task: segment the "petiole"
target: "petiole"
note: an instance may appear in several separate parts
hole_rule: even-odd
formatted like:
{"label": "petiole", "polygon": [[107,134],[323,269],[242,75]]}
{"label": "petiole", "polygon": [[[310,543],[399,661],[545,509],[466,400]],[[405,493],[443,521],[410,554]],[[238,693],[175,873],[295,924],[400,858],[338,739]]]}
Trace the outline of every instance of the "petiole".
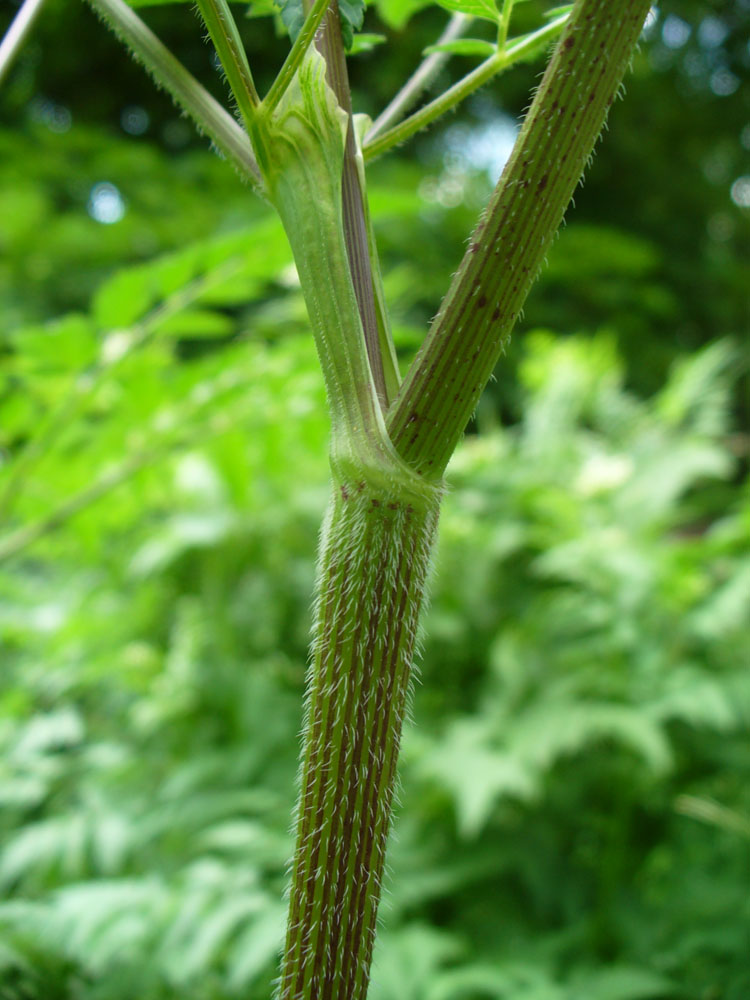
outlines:
{"label": "petiole", "polygon": [[550,42],[559,36],[570,15],[566,12],[534,32],[512,41],[501,51],[497,51],[440,96],[400,123],[363,146],[363,154],[366,161],[371,161],[426,127],[457,105],[496,75],[519,62],[533,58],[546,49]]}
{"label": "petiole", "polygon": [[270,114],[275,109],[299,67],[310,45],[313,41],[331,0],[317,0],[308,14],[300,31],[296,38],[286,59],[262,103],[262,109]]}
{"label": "petiole", "polygon": [[197,0],[197,5],[227,77],[229,85],[246,125],[249,130],[254,119],[260,99],[255,86],[239,32],[226,0]]}

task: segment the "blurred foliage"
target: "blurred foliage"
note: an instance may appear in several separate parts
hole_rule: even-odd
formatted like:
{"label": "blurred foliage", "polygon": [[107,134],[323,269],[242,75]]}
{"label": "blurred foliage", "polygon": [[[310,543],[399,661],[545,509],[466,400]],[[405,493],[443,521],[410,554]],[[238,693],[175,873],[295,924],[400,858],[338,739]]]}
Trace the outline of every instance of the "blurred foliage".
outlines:
{"label": "blurred foliage", "polygon": [[[5,1000],[258,1000],[269,997],[282,928],[316,537],[327,494],[325,403],[296,278],[281,229],[226,166],[210,154],[84,8],[52,1],[4,90],[0,156],[0,456],[0,999]],[[467,440],[451,466],[414,716],[404,740],[401,796],[371,996],[376,1000],[745,1000],[750,994],[750,678],[750,514],[746,378],[748,208],[740,186],[748,146],[748,3],[661,4],[604,142]],[[438,304],[538,68],[527,68],[498,82],[415,146],[416,161],[390,159],[372,167],[372,201],[399,351],[406,362]],[[404,39],[351,62],[360,106],[377,111],[440,31],[445,18],[415,2],[388,11],[413,13]],[[167,7],[147,10],[149,20],[218,96],[223,88],[194,22]],[[285,51],[270,22],[248,19],[242,30],[263,87]],[[519,30],[539,16],[539,3],[518,5]],[[394,34],[370,10],[364,28]],[[437,85],[471,64],[458,58]]]}
{"label": "blurred foliage", "polygon": [[[522,419],[469,439],[452,464],[416,711],[419,725],[405,734],[402,799],[372,997],[741,998],[747,991],[750,678],[750,506],[728,438],[736,350],[722,341],[679,363],[659,394],[645,402],[624,389],[622,364],[609,334],[560,340],[541,330],[528,339],[521,371]],[[25,479],[10,492],[15,519],[45,532],[5,557],[2,587],[3,848],[0,859],[3,997],[66,998],[268,997],[281,927],[316,528],[326,497],[325,424],[319,376],[308,340],[288,333],[287,317],[300,307],[294,288],[280,291],[260,341],[253,335],[173,364],[181,342],[147,318],[107,366],[89,367],[81,396],[81,350],[34,357],[34,330],[18,332],[27,379],[63,396],[79,387],[74,409],[48,426],[44,455],[22,449],[1,480],[6,500],[15,467]],[[163,295],[179,271],[173,258],[122,274],[99,291],[93,317],[132,317],[139,283]],[[148,452],[115,489],[55,522],[51,514],[141,447]],[[199,260],[252,273],[256,255],[214,243],[202,248]],[[261,234],[268,280],[279,235],[266,227]],[[70,323],[54,335],[74,340]]]}

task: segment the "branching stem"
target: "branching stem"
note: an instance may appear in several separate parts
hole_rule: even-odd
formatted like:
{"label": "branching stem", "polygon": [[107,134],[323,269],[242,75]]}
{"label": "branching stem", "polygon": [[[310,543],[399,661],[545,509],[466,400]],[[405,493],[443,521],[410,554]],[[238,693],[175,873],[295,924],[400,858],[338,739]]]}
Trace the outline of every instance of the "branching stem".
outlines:
{"label": "branching stem", "polygon": [[567,14],[558,17],[532,34],[509,44],[501,51],[495,53],[438,97],[402,122],[370,141],[366,141],[363,148],[364,159],[369,162],[395,146],[400,144],[454,108],[493,77],[517,63],[534,57],[545,50],[550,43],[562,30],[568,18]]}
{"label": "branching stem", "polygon": [[328,8],[330,0],[315,0],[314,4],[307,15],[303,25],[284,63],[262,103],[263,112],[271,113],[278,103],[299,67],[310,45],[314,40],[321,22]]}
{"label": "branching stem", "polygon": [[231,13],[227,0],[197,0],[197,5],[227,77],[230,88],[248,128],[250,128],[260,101],[237,26]]}
{"label": "branching stem", "polygon": [[162,43],[124,0],[88,0],[95,11],[124,42],[135,58],[143,64],[159,85],[169,92],[175,101],[196,123],[200,131],[208,135],[215,145],[246,177],[250,177],[256,184],[260,182],[260,174],[248,136],[230,114],[215,100]]}
{"label": "branching stem", "polygon": [[[435,78],[450,57],[450,52],[439,51],[432,53],[427,57],[372,124],[365,137],[365,144],[371,144],[375,138],[399,122]],[[454,14],[436,44],[441,45],[454,41],[462,35],[473,19],[467,15]]]}
{"label": "branching stem", "polygon": [[511,156],[437,316],[387,418],[391,440],[402,458],[423,476],[439,479],[487,382],[512,329],[595,144],[628,65],[650,5],[649,0],[578,0],[533,102]]}

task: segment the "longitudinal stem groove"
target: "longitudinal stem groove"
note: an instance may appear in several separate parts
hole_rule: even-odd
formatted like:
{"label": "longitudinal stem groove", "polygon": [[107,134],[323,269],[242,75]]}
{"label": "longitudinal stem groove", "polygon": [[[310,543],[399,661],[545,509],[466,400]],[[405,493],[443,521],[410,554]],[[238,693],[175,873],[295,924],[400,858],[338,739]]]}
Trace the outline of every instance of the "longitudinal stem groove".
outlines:
{"label": "longitudinal stem groove", "polygon": [[438,511],[439,489],[421,484],[395,464],[392,470],[357,468],[347,463],[347,473],[335,475],[333,496],[322,544],[320,589],[313,663],[311,669],[301,781],[297,850],[293,866],[289,924],[279,994],[282,999],[364,1000],[367,988],[400,739],[419,612]]}
{"label": "longitudinal stem groove", "polygon": [[578,0],[530,109],[515,148],[425,342],[388,414],[387,422],[392,441],[402,458],[423,476],[441,476],[512,329],[590,155],[626,69],[650,5],[648,0]]}

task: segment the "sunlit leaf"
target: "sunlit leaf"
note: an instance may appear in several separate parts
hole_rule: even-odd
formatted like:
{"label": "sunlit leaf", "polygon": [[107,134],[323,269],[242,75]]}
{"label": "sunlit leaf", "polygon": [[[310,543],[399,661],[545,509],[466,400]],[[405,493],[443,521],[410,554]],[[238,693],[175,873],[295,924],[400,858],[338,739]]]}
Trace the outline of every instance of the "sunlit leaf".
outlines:
{"label": "sunlit leaf", "polygon": [[462,13],[470,16],[474,16],[491,21],[495,23],[499,23],[500,15],[498,8],[494,0],[435,0],[439,5],[452,12],[457,13]]}
{"label": "sunlit leaf", "polygon": [[497,49],[496,45],[485,40],[464,38],[449,42],[428,46],[424,51],[425,54],[430,54],[436,52],[444,52],[458,55],[488,57],[496,53]]}

